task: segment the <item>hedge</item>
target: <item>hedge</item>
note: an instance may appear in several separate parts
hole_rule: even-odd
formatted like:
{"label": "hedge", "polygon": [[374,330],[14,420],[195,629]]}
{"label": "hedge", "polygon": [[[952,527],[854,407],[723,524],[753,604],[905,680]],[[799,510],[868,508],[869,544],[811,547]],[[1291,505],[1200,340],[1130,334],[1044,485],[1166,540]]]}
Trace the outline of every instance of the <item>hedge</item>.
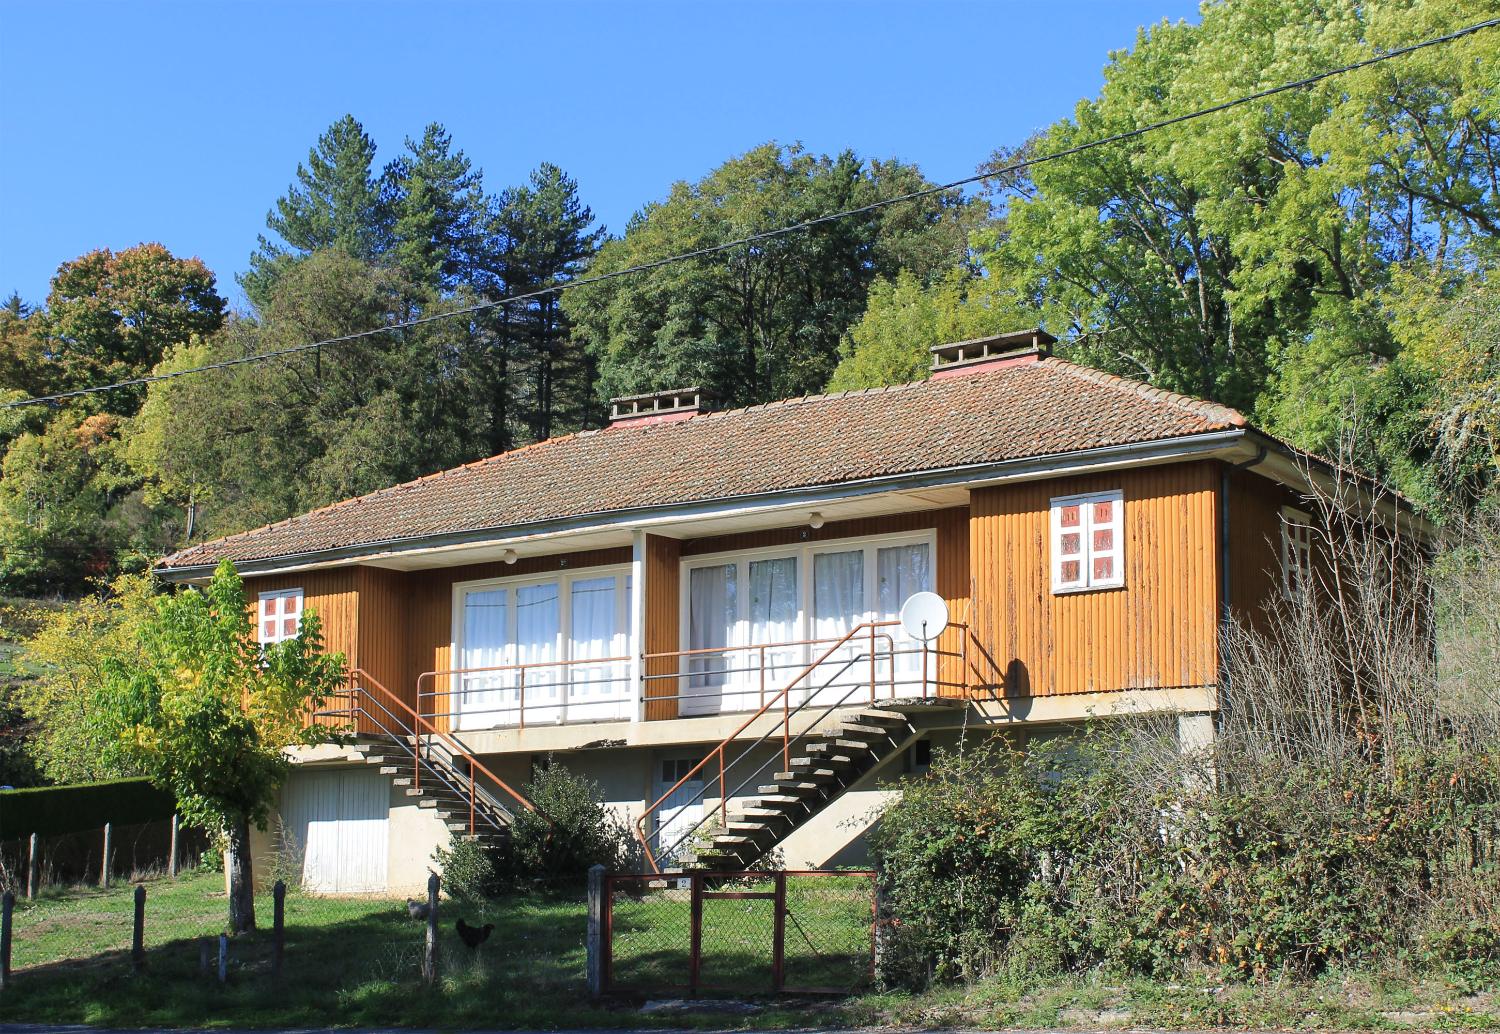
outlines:
{"label": "hedge", "polygon": [[153,786],[145,778],[130,778],[90,783],[0,791],[0,840],[10,840],[36,833],[44,836],[78,832],[101,828],[107,822],[120,826],[166,819],[175,812],[175,803],[172,795]]}

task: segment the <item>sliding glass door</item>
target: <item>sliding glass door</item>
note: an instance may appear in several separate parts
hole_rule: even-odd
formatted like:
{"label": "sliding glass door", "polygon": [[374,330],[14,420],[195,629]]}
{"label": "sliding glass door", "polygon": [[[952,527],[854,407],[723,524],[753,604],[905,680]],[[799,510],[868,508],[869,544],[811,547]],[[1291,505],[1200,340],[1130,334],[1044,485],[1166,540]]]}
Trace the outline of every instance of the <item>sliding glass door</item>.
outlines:
{"label": "sliding glass door", "polygon": [[460,615],[455,627],[457,667],[454,707],[461,730],[525,724],[630,718],[634,699],[629,682],[629,577],[623,572],[591,572],[458,587],[456,601]]}
{"label": "sliding glass door", "polygon": [[[683,627],[689,656],[684,667],[682,715],[754,710],[796,681],[790,699],[794,706],[813,694],[816,703],[852,702],[859,687],[868,687],[874,674],[880,696],[922,691],[921,644],[904,636],[899,627],[881,628],[873,639],[863,634],[842,645],[837,641],[864,622],[896,620],[902,604],[914,593],[933,588],[933,537],[926,535],[835,542],[688,561],[685,566]],[[817,668],[803,675],[808,665],[816,660]]]}

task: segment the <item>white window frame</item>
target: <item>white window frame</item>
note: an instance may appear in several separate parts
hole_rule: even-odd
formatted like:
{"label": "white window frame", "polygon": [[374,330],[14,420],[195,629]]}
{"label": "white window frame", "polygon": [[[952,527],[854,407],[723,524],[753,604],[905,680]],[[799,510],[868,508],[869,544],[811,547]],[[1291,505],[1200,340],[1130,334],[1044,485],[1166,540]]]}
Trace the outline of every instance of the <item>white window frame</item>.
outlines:
{"label": "white window frame", "polygon": [[[262,645],[271,645],[296,638],[300,633],[306,606],[305,594],[303,588],[296,587],[287,589],[267,591],[258,593],[256,629],[257,641]],[[278,604],[273,633],[270,637],[265,636],[266,602],[271,600],[296,599],[298,603],[296,615],[296,631],[289,635],[285,633],[283,623],[286,616],[283,610],[283,605]]]}
{"label": "white window frame", "polygon": [[[1123,490],[1112,490],[1053,497],[1049,502],[1049,558],[1052,592],[1056,595],[1120,588],[1125,585],[1125,504]],[[1075,504],[1079,506],[1081,519],[1079,527],[1081,550],[1076,556],[1080,563],[1080,578],[1071,582],[1063,578],[1062,566],[1065,559],[1072,559],[1073,555],[1063,556],[1061,549],[1061,541],[1064,530],[1061,524],[1063,508]],[[1096,551],[1093,545],[1095,527],[1092,503],[1112,502],[1115,519],[1106,527],[1113,531],[1113,549]],[[1097,557],[1106,555],[1113,558],[1113,574],[1107,578],[1096,578],[1093,572],[1093,562]]]}
{"label": "white window frame", "polygon": [[[559,630],[556,648],[559,672],[571,671],[572,617],[572,582],[608,577],[616,577],[616,619],[617,637],[623,637],[625,647],[618,656],[629,656],[636,652],[631,640],[630,611],[630,580],[634,565],[627,564],[578,568],[563,568],[539,574],[505,576],[452,583],[451,668],[459,669],[464,650],[465,598],[468,593],[503,588],[508,590],[507,635],[513,629],[516,618],[515,603],[518,589],[557,582],[558,586]],[[604,703],[634,698],[628,685],[620,694],[577,700],[582,704]],[[566,709],[571,695],[567,685],[559,685],[556,704],[545,705],[561,707],[566,722]],[[450,685],[453,704],[450,708],[455,715],[461,713],[463,692],[459,687]]]}
{"label": "white window frame", "polygon": [[1291,506],[1283,506],[1280,511],[1280,544],[1282,592],[1289,600],[1310,589],[1312,577],[1312,554],[1313,520],[1311,514]]}

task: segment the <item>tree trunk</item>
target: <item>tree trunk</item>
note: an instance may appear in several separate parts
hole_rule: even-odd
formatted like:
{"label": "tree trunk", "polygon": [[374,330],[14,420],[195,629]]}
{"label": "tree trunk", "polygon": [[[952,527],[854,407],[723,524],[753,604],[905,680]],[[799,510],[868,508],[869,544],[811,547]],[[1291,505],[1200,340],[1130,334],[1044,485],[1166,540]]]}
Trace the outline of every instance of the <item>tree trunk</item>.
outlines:
{"label": "tree trunk", "polygon": [[250,834],[248,818],[240,817],[232,822],[228,831],[228,848],[226,855],[228,882],[229,928],[232,933],[241,933],[255,928],[253,875],[250,848]]}

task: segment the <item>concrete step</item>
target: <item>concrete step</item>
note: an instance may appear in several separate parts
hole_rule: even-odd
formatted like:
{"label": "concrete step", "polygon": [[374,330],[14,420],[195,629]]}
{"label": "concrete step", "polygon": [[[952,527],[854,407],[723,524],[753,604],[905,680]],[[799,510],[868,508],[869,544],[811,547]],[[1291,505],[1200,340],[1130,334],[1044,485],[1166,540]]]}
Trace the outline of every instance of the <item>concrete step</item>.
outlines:
{"label": "concrete step", "polygon": [[803,771],[824,770],[832,769],[838,772],[840,776],[847,774],[847,770],[855,766],[856,762],[853,757],[843,754],[830,754],[819,751],[815,756],[803,757],[794,757],[791,762],[793,772],[799,774]]}
{"label": "concrete step", "polygon": [[[838,782],[839,776],[832,768],[816,768],[811,767],[796,771],[784,771],[775,773],[774,777],[777,782],[792,782],[796,781],[812,783],[826,790],[831,788]],[[809,759],[792,759],[795,762]]]}
{"label": "concrete step", "polygon": [[763,793],[755,798],[762,807],[771,808],[796,808],[805,806],[806,802],[805,798],[799,795],[791,794]]}
{"label": "concrete step", "polygon": [[729,825],[733,825],[734,821],[751,822],[760,822],[769,826],[774,823],[789,825],[795,822],[795,817],[787,812],[779,809],[769,808],[746,807],[736,812],[732,813],[733,819]]}
{"label": "concrete step", "polygon": [[904,726],[909,724],[907,716],[899,712],[876,708],[864,708],[854,714],[853,720],[864,723],[870,723],[888,726]]}
{"label": "concrete step", "polygon": [[815,754],[827,751],[837,751],[854,758],[858,758],[869,755],[872,751],[871,745],[861,740],[849,739],[830,733],[821,743],[812,743],[807,748],[809,752]]}
{"label": "concrete step", "polygon": [[757,786],[757,793],[761,795],[791,795],[803,800],[816,796],[822,796],[826,784],[812,781],[800,781],[793,779],[779,779],[774,783]]}
{"label": "concrete step", "polygon": [[848,722],[844,722],[837,730],[838,735],[845,738],[886,740],[893,738],[893,729],[882,725]]}

